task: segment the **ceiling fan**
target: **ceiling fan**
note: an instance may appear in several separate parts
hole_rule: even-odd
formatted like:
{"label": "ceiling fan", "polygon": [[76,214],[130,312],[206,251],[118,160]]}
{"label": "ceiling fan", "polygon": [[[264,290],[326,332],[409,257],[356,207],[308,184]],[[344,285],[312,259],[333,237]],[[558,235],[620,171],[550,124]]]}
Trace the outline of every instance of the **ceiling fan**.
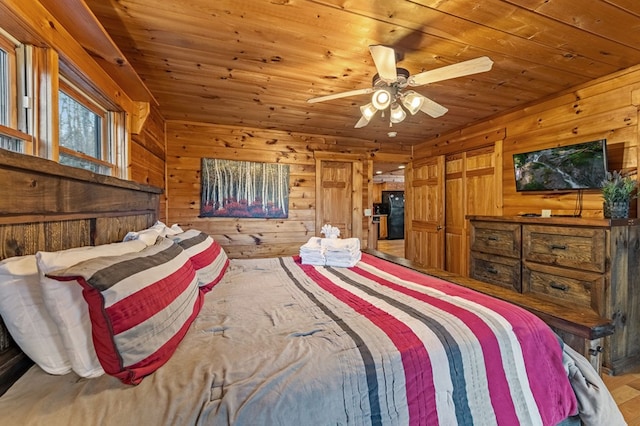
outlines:
{"label": "ceiling fan", "polygon": [[307,102],[312,103],[321,102],[346,97],[372,93],[371,102],[360,107],[362,116],[356,124],[355,128],[365,127],[377,112],[390,108],[390,125],[403,121],[406,117],[406,113],[403,107],[414,116],[419,110],[435,118],[444,115],[449,109],[412,90],[404,90],[407,86],[412,87],[422,86],[431,83],[491,70],[494,61],[485,56],[412,75],[405,68],[397,68],[395,50],[389,47],[381,45],[370,45],[369,49],[375,64],[377,73],[373,78],[372,87],[354,90],[311,98]]}

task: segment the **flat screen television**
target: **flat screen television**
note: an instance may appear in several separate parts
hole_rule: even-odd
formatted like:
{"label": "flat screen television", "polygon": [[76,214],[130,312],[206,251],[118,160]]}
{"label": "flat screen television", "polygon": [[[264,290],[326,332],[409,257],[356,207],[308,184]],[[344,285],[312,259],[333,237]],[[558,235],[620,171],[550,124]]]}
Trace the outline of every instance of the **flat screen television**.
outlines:
{"label": "flat screen television", "polygon": [[531,152],[519,153],[513,155],[516,188],[517,192],[526,191],[548,191],[601,189],[602,181],[606,178],[607,168],[606,139],[602,139],[583,143],[545,149]]}

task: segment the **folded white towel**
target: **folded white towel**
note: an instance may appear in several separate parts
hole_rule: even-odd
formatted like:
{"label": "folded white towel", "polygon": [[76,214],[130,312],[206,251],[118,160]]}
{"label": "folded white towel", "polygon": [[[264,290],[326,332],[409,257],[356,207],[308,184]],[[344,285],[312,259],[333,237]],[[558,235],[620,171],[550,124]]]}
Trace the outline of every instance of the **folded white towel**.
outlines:
{"label": "folded white towel", "polygon": [[300,247],[299,251],[301,259],[301,264],[318,265],[324,265],[326,261],[321,247],[321,238],[317,237],[311,237],[305,244]]}
{"label": "folded white towel", "polygon": [[306,256],[301,256],[301,263],[305,265],[311,265],[322,266],[326,265],[326,261],[324,257],[318,258]]}
{"label": "folded white towel", "polygon": [[361,259],[361,253],[359,250],[355,255],[346,257],[326,257],[325,266],[341,267],[352,267],[356,265]]}
{"label": "folded white towel", "polygon": [[327,252],[334,251],[356,251],[360,250],[360,242],[359,238],[333,239],[329,238],[321,239],[321,248]]}
{"label": "folded white towel", "polygon": [[337,238],[340,236],[340,232],[339,228],[331,226],[330,224],[325,224],[321,229],[321,234],[322,234],[327,238]]}
{"label": "folded white towel", "polygon": [[321,241],[322,239],[318,237],[311,237],[305,244],[300,247],[300,252],[305,252],[316,251],[320,252],[322,248],[321,245]]}

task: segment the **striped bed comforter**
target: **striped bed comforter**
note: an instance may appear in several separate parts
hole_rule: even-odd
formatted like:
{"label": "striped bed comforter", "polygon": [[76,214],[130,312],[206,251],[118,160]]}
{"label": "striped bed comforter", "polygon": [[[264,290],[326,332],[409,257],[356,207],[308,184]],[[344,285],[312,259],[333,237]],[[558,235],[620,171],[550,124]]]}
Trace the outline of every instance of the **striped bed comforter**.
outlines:
{"label": "striped bed comforter", "polygon": [[[562,363],[562,350],[556,337],[542,321],[522,309],[461,287],[364,254],[361,262],[352,268],[336,268],[301,265],[296,257],[255,261],[235,261],[229,278],[242,271],[242,283],[219,285],[212,296],[220,299],[221,304],[233,303],[227,311],[236,315],[242,303],[244,333],[241,344],[250,353],[253,340],[257,362],[238,374],[239,380],[226,384],[227,393],[219,405],[233,420],[245,424],[334,424],[499,425],[556,424],[577,411],[576,400]],[[235,302],[234,286],[250,291]],[[235,346],[231,343],[228,349],[233,354]],[[235,334],[228,336],[230,343],[234,341]]]}
{"label": "striped bed comforter", "polygon": [[187,425],[554,425],[577,412],[577,403],[562,362],[562,351],[556,336],[540,320],[520,308],[365,254],[361,261],[353,268],[337,268],[302,265],[296,257],[252,260],[233,260],[223,279],[207,294],[200,314],[169,362],[136,386],[126,386],[111,376],[79,380],[75,375],[51,376],[34,367],[0,399],[0,407],[8,424],[96,424]]}

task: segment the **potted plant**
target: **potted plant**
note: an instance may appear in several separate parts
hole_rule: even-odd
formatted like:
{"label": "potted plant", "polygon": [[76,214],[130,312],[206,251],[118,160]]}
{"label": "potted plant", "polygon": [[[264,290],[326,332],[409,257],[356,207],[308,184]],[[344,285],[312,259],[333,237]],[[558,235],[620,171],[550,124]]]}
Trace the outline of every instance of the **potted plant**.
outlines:
{"label": "potted plant", "polygon": [[602,196],[604,200],[603,205],[604,217],[609,218],[628,218],[629,214],[629,205],[631,200],[637,197],[637,193],[634,192],[637,186],[637,181],[629,176],[625,176],[619,171],[607,172],[607,177],[602,183]]}

